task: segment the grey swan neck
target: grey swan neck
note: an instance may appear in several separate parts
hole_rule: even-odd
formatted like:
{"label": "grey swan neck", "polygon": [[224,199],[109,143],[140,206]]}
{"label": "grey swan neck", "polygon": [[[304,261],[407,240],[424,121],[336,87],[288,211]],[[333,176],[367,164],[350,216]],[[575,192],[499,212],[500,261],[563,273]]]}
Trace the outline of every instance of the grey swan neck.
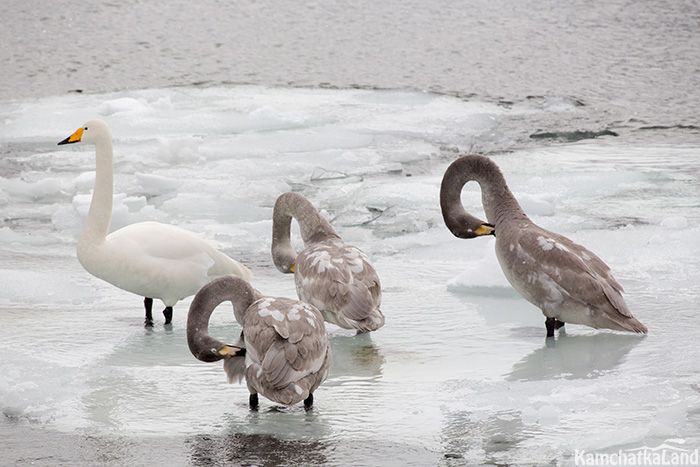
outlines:
{"label": "grey swan neck", "polygon": [[211,316],[216,307],[224,301],[228,301],[232,303],[236,320],[242,325],[246,311],[260,296],[248,282],[239,277],[230,275],[221,277],[204,286],[195,296],[190,306],[187,324],[187,337],[188,345],[193,355],[200,360],[208,362],[216,361],[225,358],[219,352],[226,344],[210,336],[208,331],[208,327]]}
{"label": "grey swan neck", "polygon": [[508,187],[502,173],[496,164],[487,157],[479,155],[467,155],[455,160],[448,168],[444,175],[441,190],[441,204],[444,218],[449,229],[453,232],[466,224],[478,227],[479,220],[464,209],[461,200],[461,194],[463,186],[470,181],[476,181],[480,186],[484,211],[489,222],[495,226],[498,233],[498,226],[508,222],[531,223]]}
{"label": "grey swan neck", "polygon": [[273,261],[279,270],[286,273],[290,272],[297,255],[291,244],[291,222],[293,218],[298,222],[305,247],[318,242],[333,238],[340,238],[329,223],[303,195],[289,192],[282,195],[276,201],[273,212],[273,226],[272,253]]}
{"label": "grey swan neck", "polygon": [[96,157],[96,173],[93,193],[87,216],[78,240],[78,252],[97,246],[104,242],[109,230],[111,219],[113,203],[113,155],[112,138],[109,130],[105,128],[106,133],[95,143]]}

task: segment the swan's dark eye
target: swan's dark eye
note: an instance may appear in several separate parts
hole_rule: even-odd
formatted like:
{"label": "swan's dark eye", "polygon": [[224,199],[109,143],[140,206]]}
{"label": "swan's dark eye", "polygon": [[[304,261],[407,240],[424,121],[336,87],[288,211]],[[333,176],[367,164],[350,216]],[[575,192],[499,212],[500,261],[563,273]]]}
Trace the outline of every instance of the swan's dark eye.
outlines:
{"label": "swan's dark eye", "polygon": [[88,130],[88,129],[87,125],[84,129],[84,130]]}

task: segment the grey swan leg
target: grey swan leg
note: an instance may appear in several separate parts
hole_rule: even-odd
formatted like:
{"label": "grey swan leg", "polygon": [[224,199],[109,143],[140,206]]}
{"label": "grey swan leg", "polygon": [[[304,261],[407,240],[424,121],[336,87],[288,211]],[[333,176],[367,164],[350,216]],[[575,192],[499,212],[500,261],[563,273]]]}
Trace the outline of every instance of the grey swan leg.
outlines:
{"label": "grey swan leg", "polygon": [[249,399],[249,404],[251,409],[253,410],[257,410],[259,405],[259,401],[257,392],[253,394],[250,394]]}
{"label": "grey swan leg", "polygon": [[307,399],[304,400],[304,407],[307,411],[313,408],[313,402],[314,398],[312,393],[310,393]]}
{"label": "grey swan leg", "polygon": [[547,318],[545,322],[545,324],[547,331],[547,337],[554,337],[554,331],[564,327],[565,323],[554,318]]}
{"label": "grey swan leg", "polygon": [[554,333],[556,326],[556,320],[553,318],[547,318],[545,322],[546,329],[547,331],[547,336],[545,337],[554,337]]}
{"label": "grey swan leg", "polygon": [[148,297],[144,299],[145,313],[145,321],[144,325],[147,327],[152,327],[153,325],[152,309],[153,299]]}
{"label": "grey swan leg", "polygon": [[163,324],[171,324],[173,313],[173,308],[169,306],[163,310],[163,314],[165,318],[165,323]]}

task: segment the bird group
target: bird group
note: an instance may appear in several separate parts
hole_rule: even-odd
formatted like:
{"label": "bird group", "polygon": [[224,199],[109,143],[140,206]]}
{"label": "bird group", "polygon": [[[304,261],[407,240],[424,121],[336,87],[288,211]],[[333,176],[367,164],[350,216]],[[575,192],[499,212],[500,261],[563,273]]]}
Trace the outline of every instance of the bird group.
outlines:
{"label": "bird group", "polygon": [[[187,321],[188,348],[197,359],[207,362],[223,360],[229,382],[246,380],[252,409],[258,406],[258,393],[279,404],[291,405],[302,401],[308,410],[313,405],[313,393],[327,377],[331,364],[331,349],[324,322],[360,332],[372,332],[384,326],[380,280],[366,253],[344,242],[331,225],[302,194],[290,192],[281,194],[274,205],[271,256],[278,271],[293,274],[299,300],[261,295],[249,282],[252,272],[201,237],[180,227],[154,222],[135,223],[109,233],[113,192],[113,151],[111,131],[102,120],[90,120],[58,145],[86,142],[96,147],[96,179],[90,207],[77,244],[77,257],[84,268],[93,275],[117,287],[144,297],[145,326],[153,326],[152,299],[161,299],[166,324],[171,323],[174,304],[193,294]],[[447,169],[441,183],[440,203],[447,228],[459,239],[495,235],[497,257],[508,281],[522,296],[543,311],[548,338],[566,323],[642,333],[648,329],[632,316],[621,294],[623,288],[611,275],[609,267],[593,253],[565,237],[538,227],[528,218],[509,189],[498,166],[486,156],[468,155],[457,158]],[[232,302],[235,318],[242,330],[236,344],[226,344],[208,334],[209,319],[216,307],[224,301]],[[460,198],[463,186],[470,181],[479,182],[487,223],[465,211]],[[297,220],[305,248],[298,254],[291,245],[291,219]]]}

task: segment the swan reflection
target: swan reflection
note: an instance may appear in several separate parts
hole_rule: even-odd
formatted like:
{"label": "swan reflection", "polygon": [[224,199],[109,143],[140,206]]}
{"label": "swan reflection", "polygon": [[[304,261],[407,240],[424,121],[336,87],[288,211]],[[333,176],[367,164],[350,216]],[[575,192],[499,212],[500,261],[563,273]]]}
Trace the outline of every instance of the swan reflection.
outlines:
{"label": "swan reflection", "polygon": [[325,443],[315,440],[284,440],[268,434],[229,433],[222,435],[198,435],[187,442],[191,447],[191,462],[193,466],[209,467],[225,465],[247,465],[263,467],[276,467],[282,465],[326,465],[327,457],[324,452],[328,447]]}
{"label": "swan reflection", "polygon": [[553,378],[580,379],[595,378],[619,366],[631,350],[644,339],[634,335],[627,335],[605,332],[590,335],[569,335],[562,332],[556,340],[549,338],[543,346],[535,350],[513,366],[512,370],[506,378],[513,381],[521,380],[528,381],[548,380]]}

